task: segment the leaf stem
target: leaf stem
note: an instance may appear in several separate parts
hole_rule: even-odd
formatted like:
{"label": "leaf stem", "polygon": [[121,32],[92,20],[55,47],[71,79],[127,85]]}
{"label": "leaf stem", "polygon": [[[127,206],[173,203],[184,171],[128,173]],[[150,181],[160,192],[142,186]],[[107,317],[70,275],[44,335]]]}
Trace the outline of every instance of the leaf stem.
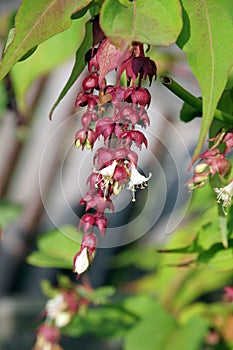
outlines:
{"label": "leaf stem", "polygon": [[[160,78],[161,83],[178,97],[180,98],[198,111],[202,113],[202,100],[196,97],[186,90],[180,85],[171,77],[166,75],[161,75]],[[233,125],[233,116],[230,114],[217,109],[216,110],[214,116],[214,118],[224,123]]]}

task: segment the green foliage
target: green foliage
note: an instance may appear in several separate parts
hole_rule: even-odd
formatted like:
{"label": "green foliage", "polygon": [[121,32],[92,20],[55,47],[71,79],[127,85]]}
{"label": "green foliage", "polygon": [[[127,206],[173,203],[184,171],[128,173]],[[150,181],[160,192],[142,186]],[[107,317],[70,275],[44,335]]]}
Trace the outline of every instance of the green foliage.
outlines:
{"label": "green foliage", "polygon": [[137,0],[132,2],[128,1],[110,0],[106,0],[101,8],[100,17],[100,23],[102,28],[105,33],[115,45],[123,48],[130,44],[132,41],[136,41],[146,43],[153,45],[162,45],[167,46],[175,42],[182,28],[182,23],[180,14],[181,12],[180,4],[175,0],[163,0],[159,1],[149,0]]}
{"label": "green foliage", "polygon": [[232,41],[229,34],[232,30],[232,12],[225,11],[230,7],[230,0],[219,0],[197,1],[181,0],[186,13],[185,22],[184,30],[187,32],[188,26],[190,29],[189,35],[179,41],[179,45],[183,48],[186,53],[188,61],[200,85],[202,96],[203,108],[202,119],[202,123],[199,138],[193,157],[194,161],[199,154],[202,147],[212,121],[218,102],[227,82],[227,77],[229,70],[232,65],[232,56],[233,48]]}
{"label": "green foliage", "polygon": [[90,0],[78,0],[74,1],[68,0],[64,2],[59,0],[52,0],[44,2],[37,0],[24,0],[21,4],[15,19],[15,30],[10,32],[5,49],[3,59],[0,68],[0,79],[2,79],[19,60],[33,48],[47,39],[56,34],[66,30],[70,27],[72,22],[70,18],[73,12],[76,12],[87,6]]}
{"label": "green foliage", "polygon": [[201,117],[202,113],[198,111],[193,107],[188,104],[189,103],[184,102],[182,106],[182,108],[180,112],[180,117],[181,121],[186,122],[186,123],[191,121],[192,120],[197,117]]}
{"label": "green foliage", "polygon": [[66,84],[52,108],[50,112],[50,117],[51,119],[54,110],[66,94],[77,79],[83,70],[86,64],[85,59],[85,54],[91,47],[93,38],[92,37],[92,27],[91,23],[88,21],[86,22],[85,31],[85,35],[83,40],[80,46],[76,52],[76,56],[75,63],[70,76]]}
{"label": "green foliage", "polygon": [[208,322],[200,316],[192,318],[185,324],[181,326],[177,325],[174,318],[158,303],[154,303],[150,310],[145,314],[141,322],[130,331],[128,333],[126,338],[125,347],[126,350],[138,350],[144,348],[148,350],[158,350],[162,349],[167,350],[186,350],[187,348],[191,350],[199,350],[203,341],[205,335],[208,328]]}
{"label": "green foliage", "polygon": [[80,247],[80,243],[76,243],[81,241],[82,236],[81,232],[77,232],[76,228],[72,226],[63,226],[63,227],[48,232],[42,235],[38,240],[38,251],[33,252],[29,256],[27,260],[30,264],[43,267],[72,268],[72,260],[75,254],[79,251]]}
{"label": "green foliage", "polygon": [[73,21],[69,29],[50,38],[39,45],[35,53],[26,60],[18,63],[14,66],[10,73],[11,80],[12,82],[17,103],[18,110],[23,114],[27,114],[28,108],[26,101],[27,92],[33,82],[39,77],[45,76],[47,74],[57,66],[69,58],[73,55],[77,46],[79,46],[82,39],[84,22],[82,19],[78,21]]}

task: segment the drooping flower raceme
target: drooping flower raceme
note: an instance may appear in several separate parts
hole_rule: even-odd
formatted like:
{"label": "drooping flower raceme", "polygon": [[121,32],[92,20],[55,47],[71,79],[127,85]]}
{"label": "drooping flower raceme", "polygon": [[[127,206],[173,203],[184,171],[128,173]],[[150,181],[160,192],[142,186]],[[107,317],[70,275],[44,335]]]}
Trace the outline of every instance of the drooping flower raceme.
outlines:
{"label": "drooping flower raceme", "polygon": [[[143,45],[139,43],[133,43],[124,53],[116,48],[108,39],[104,39],[87,54],[89,75],[82,81],[82,90],[78,95],[74,105],[78,108],[83,107],[87,108],[81,119],[83,128],[77,131],[75,137],[75,143],[77,147],[92,149],[97,141],[103,137],[106,146],[98,148],[93,157],[93,172],[86,181],[90,188],[79,203],[85,206],[86,212],[80,220],[79,229],[83,229],[84,233],[80,250],[74,257],[74,271],[78,276],[89,269],[92,263],[97,246],[97,238],[93,228],[98,226],[101,236],[105,235],[108,222],[105,216],[105,210],[114,211],[113,196],[117,196],[128,184],[128,189],[132,191],[132,201],[136,200],[135,192],[137,188],[143,189],[151,177],[151,173],[147,176],[140,174],[137,169],[138,154],[130,148],[135,147],[140,150],[143,146],[147,147],[147,140],[141,129],[147,127],[150,123],[146,108],[150,105],[151,97],[149,91],[141,85],[142,80],[149,78],[150,84],[156,75],[156,65],[150,58],[145,56]],[[116,69],[116,85],[107,85],[106,74]],[[120,78],[125,71],[129,87],[121,86]],[[98,44],[94,38],[94,46]]]}

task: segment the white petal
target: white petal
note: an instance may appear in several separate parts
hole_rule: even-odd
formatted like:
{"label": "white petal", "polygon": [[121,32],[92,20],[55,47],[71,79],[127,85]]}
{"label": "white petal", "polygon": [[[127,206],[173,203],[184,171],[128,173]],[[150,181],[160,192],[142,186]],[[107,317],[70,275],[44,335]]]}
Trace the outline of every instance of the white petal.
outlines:
{"label": "white petal", "polygon": [[46,305],[46,309],[48,317],[52,319],[54,319],[55,318],[57,313],[64,308],[64,298],[61,294],[57,294],[55,297],[47,301]]}
{"label": "white petal", "polygon": [[152,174],[150,172],[149,175],[150,176],[146,177],[144,176],[138,172],[135,166],[132,166],[131,174],[130,178],[129,185],[128,189],[132,189],[134,185],[140,185],[146,182],[151,178]]}
{"label": "white petal", "polygon": [[97,172],[103,176],[110,177],[111,179],[113,175],[116,167],[117,166],[117,162],[115,159],[112,164],[106,167],[99,171]]}
{"label": "white petal", "polygon": [[65,326],[70,322],[71,318],[71,316],[69,312],[59,312],[56,317],[55,322],[56,326],[60,328]]}
{"label": "white petal", "polygon": [[81,274],[87,270],[90,264],[89,261],[87,247],[85,247],[80,253],[77,257],[75,263],[75,271],[77,274]]}

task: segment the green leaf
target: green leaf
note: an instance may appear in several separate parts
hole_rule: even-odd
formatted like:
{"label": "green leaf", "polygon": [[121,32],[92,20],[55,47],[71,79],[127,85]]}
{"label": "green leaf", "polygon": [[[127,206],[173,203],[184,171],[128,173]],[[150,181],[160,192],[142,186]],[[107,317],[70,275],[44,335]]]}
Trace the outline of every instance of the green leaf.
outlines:
{"label": "green leaf", "polygon": [[128,251],[128,249],[118,254],[114,257],[114,261],[112,262],[112,266],[115,268],[122,268],[132,266],[134,266],[140,269],[147,270],[153,270],[156,268],[158,261],[158,255],[155,247],[149,247],[145,246],[144,248],[143,246],[143,254],[142,252],[142,248],[140,247],[130,247]]}
{"label": "green leaf", "polygon": [[223,245],[218,243],[214,245],[208,250],[202,252],[199,256],[197,260],[197,262],[202,264],[209,265],[207,266],[214,269],[217,271],[226,271],[233,270],[233,240],[229,240],[228,245],[229,248],[225,249],[221,246]]}
{"label": "green leaf", "polygon": [[116,291],[114,287],[112,286],[105,286],[96,289],[88,295],[88,300],[95,304],[105,304],[108,300],[108,298],[114,295]]}
{"label": "green leaf", "polygon": [[71,269],[72,267],[72,256],[70,256],[70,259],[65,259],[59,256],[59,253],[58,256],[46,255],[44,252],[38,251],[35,252],[31,253],[27,259],[27,262],[32,265],[40,267],[49,268],[58,268]]}
{"label": "green leaf", "polygon": [[209,322],[205,319],[199,316],[194,316],[185,324],[181,327],[168,338],[168,343],[164,350],[188,350],[186,349],[193,350],[198,350],[202,348],[202,344],[207,331],[209,326]]}
{"label": "green leaf", "polygon": [[19,217],[22,211],[22,207],[21,206],[11,202],[4,200],[0,200],[0,229],[4,229],[5,228],[15,220]]}
{"label": "green leaf", "polygon": [[48,298],[54,298],[56,296],[57,292],[58,291],[54,288],[49,280],[42,280],[40,284],[41,289],[44,295]]}
{"label": "green leaf", "polygon": [[135,325],[127,334],[125,338],[125,350],[139,350],[143,349],[150,350],[163,350],[167,349],[166,344],[171,334],[176,328],[176,323],[172,316],[167,312],[159,302],[155,301],[151,306],[150,310],[147,310],[142,320]]}
{"label": "green leaf", "polygon": [[17,61],[21,59],[28,51],[55,34],[62,32],[69,28],[72,22],[70,16],[71,18],[72,13],[76,12],[87,6],[92,0],[68,0],[64,1],[58,0],[43,1],[39,0],[24,0],[22,1],[15,19],[15,31],[8,42],[0,68],[0,80],[4,77],[14,65]]}
{"label": "green leaf", "polygon": [[49,115],[51,120],[51,118],[54,110],[66,94],[77,79],[85,67],[86,64],[85,59],[85,53],[91,48],[93,39],[92,36],[92,22],[88,21],[85,26],[85,35],[83,40],[79,48],[76,52],[76,57],[74,66],[70,76],[66,84],[52,108]]}
{"label": "green leaf", "polygon": [[112,304],[96,308],[88,308],[84,315],[77,314],[72,320],[70,324],[66,327],[62,329],[62,333],[69,336],[77,337],[84,334],[93,334],[98,337],[105,338],[118,338],[124,336],[127,332],[130,327],[135,323],[135,319],[116,304]]}
{"label": "green leaf", "polygon": [[[73,259],[74,255],[78,252],[80,248],[80,244],[76,243],[76,242],[81,242],[82,237],[80,232],[77,232],[76,228],[72,226],[64,226],[59,229],[54,230],[44,234],[38,239],[38,251],[32,253],[27,259],[28,263],[38,266],[45,267],[71,268],[73,263]],[[72,240],[75,238],[75,242]]]}
{"label": "green leaf", "polygon": [[202,122],[198,143],[193,156],[193,162],[198,157],[210,126],[220,97],[226,85],[228,72],[232,64],[233,43],[230,34],[232,31],[232,20],[231,13],[227,12],[228,5],[230,9],[231,0],[204,0],[196,1],[182,0],[183,6],[187,14],[187,20],[190,26],[190,35],[183,48],[186,52],[188,61],[200,85],[202,96],[203,107]]}
{"label": "green leaf", "polygon": [[218,106],[219,109],[230,114],[233,114],[233,87],[225,89],[220,99]]}
{"label": "green leaf", "polygon": [[23,115],[27,114],[28,107],[27,106],[26,99],[28,90],[33,82],[39,77],[44,76],[54,69],[62,62],[71,57],[75,53],[76,49],[80,44],[82,39],[84,22],[81,20],[73,21],[69,29],[50,38],[39,45],[35,53],[25,61],[17,63],[12,69],[10,73],[11,78],[17,103],[17,108]]}
{"label": "green leaf", "polygon": [[167,46],[175,42],[182,28],[181,7],[178,1],[174,0],[138,0],[132,1],[106,0],[101,8],[100,17],[100,25],[105,33],[115,45],[123,49],[133,41],[136,41],[153,45],[160,45]]}

